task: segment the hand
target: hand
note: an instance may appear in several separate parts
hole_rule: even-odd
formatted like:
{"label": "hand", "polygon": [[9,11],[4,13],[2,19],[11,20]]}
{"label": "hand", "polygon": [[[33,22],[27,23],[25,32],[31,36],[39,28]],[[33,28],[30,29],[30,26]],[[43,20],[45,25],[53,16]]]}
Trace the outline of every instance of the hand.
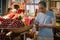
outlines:
{"label": "hand", "polygon": [[39,26],[40,27],[44,27],[44,24],[40,23]]}

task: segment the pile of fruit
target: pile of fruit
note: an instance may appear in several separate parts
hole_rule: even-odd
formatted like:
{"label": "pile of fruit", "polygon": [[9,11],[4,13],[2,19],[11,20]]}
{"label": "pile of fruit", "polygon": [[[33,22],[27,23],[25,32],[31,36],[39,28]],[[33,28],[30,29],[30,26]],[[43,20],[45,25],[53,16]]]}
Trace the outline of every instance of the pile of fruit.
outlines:
{"label": "pile of fruit", "polygon": [[15,28],[24,27],[24,23],[20,20],[16,19],[3,19],[5,20],[1,21],[0,28]]}
{"label": "pile of fruit", "polygon": [[56,26],[60,26],[60,23],[58,22],[56,22]]}

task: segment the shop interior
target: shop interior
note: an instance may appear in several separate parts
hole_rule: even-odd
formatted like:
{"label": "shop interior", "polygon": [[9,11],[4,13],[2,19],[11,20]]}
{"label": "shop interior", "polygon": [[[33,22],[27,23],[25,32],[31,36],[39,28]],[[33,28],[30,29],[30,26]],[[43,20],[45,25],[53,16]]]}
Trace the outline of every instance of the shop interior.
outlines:
{"label": "shop interior", "polygon": [[[60,40],[60,0],[0,0],[0,40],[26,40],[28,38],[32,39],[32,40],[37,40],[38,28],[37,28],[37,31],[36,30],[32,29],[34,25],[34,20],[38,12],[38,10],[39,8],[38,8],[38,4],[40,1],[45,1],[47,3],[47,10],[50,10],[50,9],[53,10],[56,16],[56,28],[53,28],[53,33],[54,33],[54,40]],[[15,11],[18,11],[14,9],[14,6],[18,6],[19,10],[17,14]],[[13,10],[11,10],[13,14],[10,14],[10,12],[8,12],[9,9],[8,8],[10,8],[11,9],[12,8]],[[33,33],[32,34],[33,30],[36,31],[36,32]],[[1,24],[2,21],[2,24]],[[14,13],[16,13],[14,14]],[[7,24],[5,25],[5,24]],[[13,12],[14,12],[14,13]],[[13,20],[14,19],[14,20]],[[19,21],[20,21],[20,22]],[[19,24],[20,23],[20,24]]]}

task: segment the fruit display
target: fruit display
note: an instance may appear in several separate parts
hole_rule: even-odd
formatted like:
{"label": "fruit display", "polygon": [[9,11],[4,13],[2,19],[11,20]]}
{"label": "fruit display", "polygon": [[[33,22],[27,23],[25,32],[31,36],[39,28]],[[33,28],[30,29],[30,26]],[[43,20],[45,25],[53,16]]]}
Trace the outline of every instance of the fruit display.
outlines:
{"label": "fruit display", "polygon": [[16,19],[5,19],[1,22],[0,27],[1,28],[15,28],[24,27],[24,23],[20,20]]}
{"label": "fruit display", "polygon": [[0,28],[4,28],[8,26],[12,21],[11,19],[3,19],[5,20],[1,21]]}
{"label": "fruit display", "polygon": [[[14,19],[9,18],[5,19],[4,18],[1,22],[0,20],[0,28],[18,28],[22,27],[29,26],[34,23],[34,19],[32,17],[30,18],[31,17],[25,18],[24,18],[20,16],[18,18]],[[23,18],[25,21],[22,21]]]}
{"label": "fruit display", "polygon": [[24,27],[24,23],[22,21],[18,20],[12,20],[14,21],[10,23],[12,24],[9,24],[8,28],[15,28]]}
{"label": "fruit display", "polygon": [[60,26],[60,23],[58,22],[56,22],[56,26]]}

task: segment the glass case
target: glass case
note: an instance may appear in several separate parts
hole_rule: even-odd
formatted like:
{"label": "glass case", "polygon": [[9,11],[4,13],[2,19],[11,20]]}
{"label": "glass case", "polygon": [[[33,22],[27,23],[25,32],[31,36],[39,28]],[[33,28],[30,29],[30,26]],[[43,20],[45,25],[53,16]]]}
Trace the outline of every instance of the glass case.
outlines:
{"label": "glass case", "polygon": [[38,2],[39,4],[40,0],[25,0],[26,2],[26,9],[29,10],[30,15],[31,14],[35,14],[35,10],[38,9]]}
{"label": "glass case", "polygon": [[35,0],[35,3],[38,3],[42,0]]}

